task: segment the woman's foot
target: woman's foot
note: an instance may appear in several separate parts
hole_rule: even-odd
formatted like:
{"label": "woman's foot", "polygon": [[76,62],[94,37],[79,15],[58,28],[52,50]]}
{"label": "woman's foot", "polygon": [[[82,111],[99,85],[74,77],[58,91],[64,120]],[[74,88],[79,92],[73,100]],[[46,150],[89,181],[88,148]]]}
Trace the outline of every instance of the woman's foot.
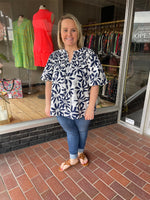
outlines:
{"label": "woman's foot", "polygon": [[70,159],[62,163],[59,168],[59,172],[60,170],[61,172],[66,170],[72,166],[77,164],[79,162],[78,158],[74,159]]}
{"label": "woman's foot", "polygon": [[87,166],[89,164],[88,159],[84,153],[78,153],[78,157],[80,162],[82,166]]}

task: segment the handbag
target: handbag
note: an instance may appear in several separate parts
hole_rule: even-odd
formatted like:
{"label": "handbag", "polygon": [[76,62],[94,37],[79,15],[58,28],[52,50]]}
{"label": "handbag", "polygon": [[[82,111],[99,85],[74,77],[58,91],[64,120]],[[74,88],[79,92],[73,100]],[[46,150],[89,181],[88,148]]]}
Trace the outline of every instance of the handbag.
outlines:
{"label": "handbag", "polygon": [[23,98],[22,85],[21,80],[19,79],[5,80],[7,79],[0,79],[0,92],[6,92],[7,94],[7,98],[15,98],[13,99],[19,98]]}

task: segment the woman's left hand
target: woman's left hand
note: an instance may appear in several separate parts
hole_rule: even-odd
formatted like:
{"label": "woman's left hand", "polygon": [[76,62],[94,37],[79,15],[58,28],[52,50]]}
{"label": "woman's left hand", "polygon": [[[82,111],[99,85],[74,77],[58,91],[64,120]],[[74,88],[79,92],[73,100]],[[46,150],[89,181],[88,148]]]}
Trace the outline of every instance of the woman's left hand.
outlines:
{"label": "woman's left hand", "polygon": [[98,85],[95,85],[91,87],[90,92],[90,98],[88,107],[85,112],[85,120],[93,120],[94,118],[94,110],[97,98],[98,97],[99,87]]}
{"label": "woman's left hand", "polygon": [[93,120],[94,118],[94,110],[95,109],[88,107],[86,111],[85,112],[85,120]]}

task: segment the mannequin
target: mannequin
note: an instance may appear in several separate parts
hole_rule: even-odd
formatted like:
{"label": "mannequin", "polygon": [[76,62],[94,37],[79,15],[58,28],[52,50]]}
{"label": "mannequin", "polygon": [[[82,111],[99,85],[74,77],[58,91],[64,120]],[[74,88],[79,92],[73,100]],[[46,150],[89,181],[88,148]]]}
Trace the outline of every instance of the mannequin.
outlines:
{"label": "mannequin", "polygon": [[24,15],[19,15],[18,20],[18,25],[19,27],[22,23],[24,19]]}
{"label": "mannequin", "polygon": [[[53,12],[51,15],[51,20],[53,24],[55,19]],[[39,10],[42,9],[46,9],[46,6],[44,5],[40,5]]]}
{"label": "mannequin", "polygon": [[15,60],[15,67],[22,68],[31,69],[29,70],[34,70],[38,69],[34,66],[33,45],[33,37],[34,35],[33,28],[31,20],[30,20],[26,18],[25,19],[23,15],[19,15],[17,20],[15,21],[13,21],[13,35],[14,37],[12,47],[13,53]]}
{"label": "mannequin", "polygon": [[[29,91],[31,91],[30,71],[31,70],[35,70],[38,68],[34,66],[33,43],[34,41],[33,38],[34,34],[31,20],[24,18],[24,15],[19,15],[17,20],[13,22],[13,35],[14,37],[12,47],[13,54],[15,62],[15,67],[20,68],[18,69],[23,68],[27,69],[28,77]],[[32,92],[26,92],[29,94]]]}
{"label": "mannequin", "polygon": [[1,42],[4,38],[5,32],[5,25],[0,22],[0,40]]}
{"label": "mannequin", "polygon": [[54,25],[54,14],[50,11],[48,9],[47,10],[45,5],[40,5],[39,10],[39,11],[34,14],[33,17],[33,22],[32,20],[34,31],[34,50],[33,48],[34,56],[34,62],[35,66],[44,67],[45,67],[50,54],[52,53],[54,49],[53,47],[52,36],[51,38],[53,23]]}
{"label": "mannequin", "polygon": [[39,9],[46,9],[46,6],[44,5],[40,5]]}
{"label": "mannequin", "polygon": [[[39,7],[39,11],[36,12],[33,16],[33,22],[32,20],[34,31],[34,46],[33,50],[34,54],[34,62],[35,66],[41,67],[45,67],[48,59],[50,55],[54,50],[52,39],[51,34],[52,36],[52,29],[54,22],[55,18],[53,13],[47,9],[45,5],[40,5]],[[46,98],[45,97],[45,93],[44,95],[39,95],[38,97],[42,99]]]}

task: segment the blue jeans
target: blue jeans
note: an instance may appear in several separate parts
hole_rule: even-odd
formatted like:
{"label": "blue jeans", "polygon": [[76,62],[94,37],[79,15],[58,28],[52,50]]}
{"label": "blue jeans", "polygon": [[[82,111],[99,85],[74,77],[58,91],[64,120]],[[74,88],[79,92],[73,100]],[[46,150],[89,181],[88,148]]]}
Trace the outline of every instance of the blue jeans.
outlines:
{"label": "blue jeans", "polygon": [[57,116],[57,119],[60,124],[64,130],[67,134],[68,147],[69,147],[70,158],[73,159],[77,158],[78,154],[79,151],[80,153],[84,151],[84,149],[86,142],[88,132],[88,128],[90,121],[91,120],[85,120],[83,116],[83,118],[73,120],[62,116]]}

